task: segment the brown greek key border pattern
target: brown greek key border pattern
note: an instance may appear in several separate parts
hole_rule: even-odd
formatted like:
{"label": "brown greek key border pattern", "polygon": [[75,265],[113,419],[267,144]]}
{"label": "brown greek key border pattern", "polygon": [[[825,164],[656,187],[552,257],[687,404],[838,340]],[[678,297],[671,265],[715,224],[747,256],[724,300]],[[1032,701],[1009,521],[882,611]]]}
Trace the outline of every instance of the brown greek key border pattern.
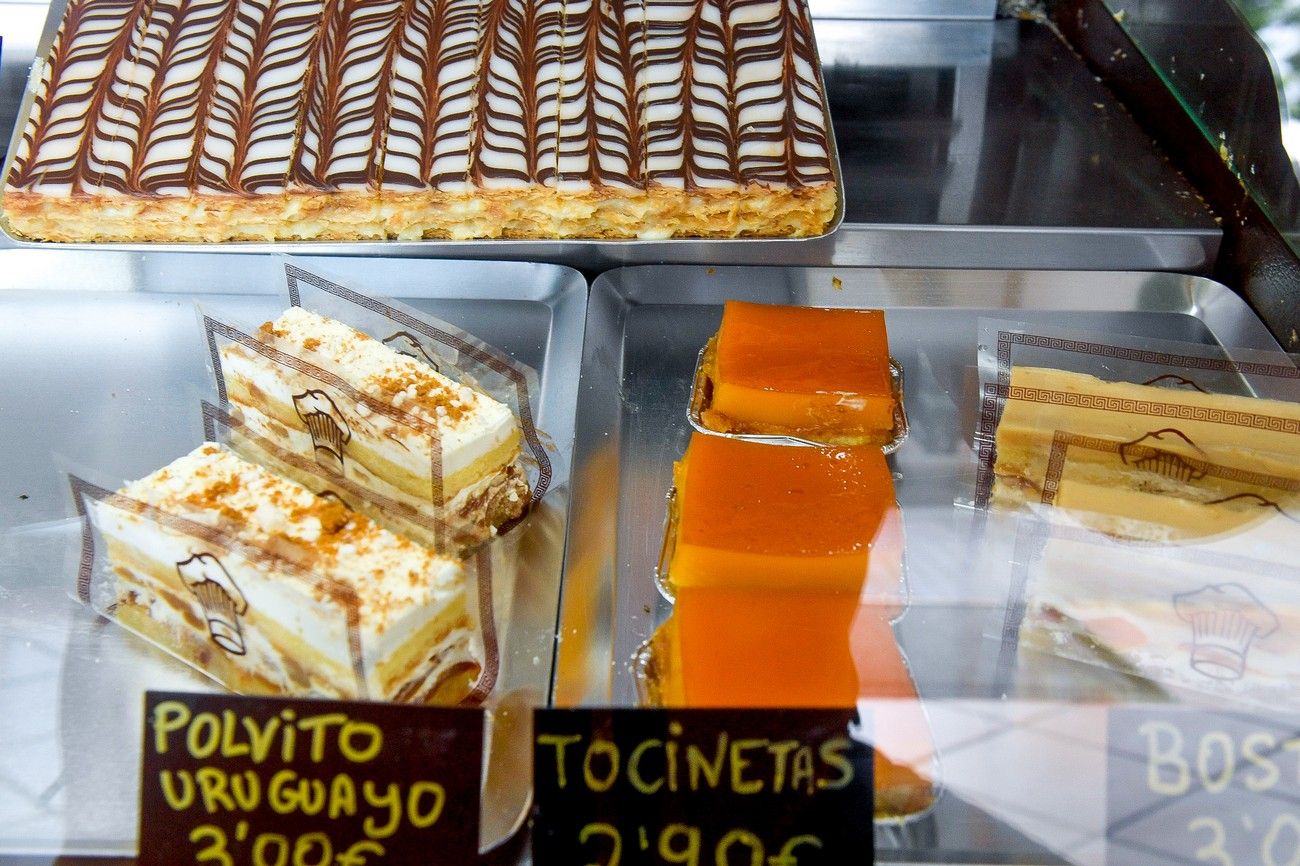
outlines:
{"label": "brown greek key border pattern", "polygon": [[1049,389],[1007,386],[1006,399],[1019,401],[1112,412],[1220,424],[1294,435],[1300,435],[1300,420],[1264,414],[1222,409],[1217,407],[1191,406],[1148,400],[1140,400],[1074,392],[1066,392]]}
{"label": "brown greek key border pattern", "polygon": [[300,283],[305,283],[319,290],[386,318],[404,328],[416,332],[471,358],[506,378],[514,386],[520,413],[520,422],[524,438],[537,464],[539,475],[537,483],[533,486],[532,505],[540,501],[552,482],[553,465],[537,429],[526,376],[519,368],[456,335],[447,332],[379,300],[359,293],[288,263],[285,267],[290,305],[301,306]]}
{"label": "brown greek key border pattern", "polygon": [[1200,356],[1118,346],[1102,343],[1021,332],[999,331],[997,342],[998,378],[999,384],[1009,384],[1012,344],[1056,351],[1144,363],[1156,366],[1245,374],[1285,379],[1300,379],[1300,369],[1293,365],[1272,364],[1257,362],[1243,362],[1225,358],[1209,358]]}

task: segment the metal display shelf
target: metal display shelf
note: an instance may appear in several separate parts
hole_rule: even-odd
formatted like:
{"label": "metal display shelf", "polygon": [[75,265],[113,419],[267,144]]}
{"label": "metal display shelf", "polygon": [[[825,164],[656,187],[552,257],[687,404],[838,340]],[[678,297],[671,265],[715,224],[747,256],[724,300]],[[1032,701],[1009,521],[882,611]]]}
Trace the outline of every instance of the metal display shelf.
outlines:
{"label": "metal display shelf", "polygon": [[1156,273],[854,269],[638,267],[607,272],[591,286],[576,432],[572,515],[566,552],[553,702],[557,706],[638,705],[636,653],[673,611],[655,585],[673,469],[691,437],[688,408],[697,352],[719,325],[724,300],[741,296],[767,303],[884,309],[892,352],[906,372],[910,437],[889,459],[905,530],[909,608],[893,626],[932,728],[943,793],[927,819],[890,836],[888,824],[877,826],[878,862],[972,864],[1045,864],[1185,863],[1191,860],[1132,859],[1107,830],[1107,779],[1123,759],[1106,746],[1107,706],[1152,700],[1105,671],[1010,646],[1020,663],[1009,676],[1003,665],[1003,623],[1013,596],[1009,559],[983,569],[973,510],[954,505],[975,488],[975,457],[971,445],[980,408],[975,368],[981,318],[1008,319],[1087,332],[1178,340],[1222,348],[1228,357],[1241,350],[1277,351],[1277,345],[1243,300],[1222,285],[1201,277]]}
{"label": "metal display shelf", "polygon": [[[1191,186],[1165,160],[1122,107],[1051,30],[1041,24],[992,17],[991,2],[929,2],[916,14],[976,16],[964,19],[868,20],[868,16],[893,12],[899,6],[870,0],[830,0],[812,5],[845,186],[844,223],[831,236],[805,241],[392,242],[284,244],[273,248],[302,253],[530,260],[566,264],[592,273],[618,266],[649,263],[1176,270],[1208,273],[1218,252],[1222,232]],[[32,59],[37,52],[48,8],[46,3],[4,2],[0,31],[4,41],[0,86],[0,141],[7,141]],[[223,245],[222,250],[265,251],[264,245]]]}

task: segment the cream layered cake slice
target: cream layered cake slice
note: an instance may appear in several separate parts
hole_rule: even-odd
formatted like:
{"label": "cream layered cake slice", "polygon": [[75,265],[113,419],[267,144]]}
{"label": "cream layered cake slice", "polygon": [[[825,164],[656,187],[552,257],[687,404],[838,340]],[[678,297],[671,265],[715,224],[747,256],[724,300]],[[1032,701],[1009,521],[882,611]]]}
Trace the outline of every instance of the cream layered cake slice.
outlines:
{"label": "cream layered cake slice", "polygon": [[1167,515],[1171,524],[1198,519],[1180,516],[1186,508],[1250,492],[1274,501],[1300,490],[1300,403],[1101,380],[1089,375],[1047,368],[1015,367],[1011,372],[1008,394],[997,430],[992,504],[1010,508],[1040,503],[1091,513],[1161,523]]}
{"label": "cream layered cake slice", "polygon": [[473,388],[454,382],[426,364],[340,322],[294,306],[258,331],[258,341],[228,343],[220,349],[220,363],[228,400],[241,410],[249,430],[315,462],[323,479],[339,474],[358,486],[488,539],[497,528],[522,514],[530,499],[529,481],[520,465],[521,428],[510,407]]}
{"label": "cream layered cake slice", "polygon": [[385,530],[331,498],[321,497],[210,442],[117,492],[89,501],[89,514],[104,543],[111,576],[113,615],[123,624],[239,692],[384,699],[419,702],[457,702],[468,694],[485,663],[475,584],[468,582],[461,563]]}

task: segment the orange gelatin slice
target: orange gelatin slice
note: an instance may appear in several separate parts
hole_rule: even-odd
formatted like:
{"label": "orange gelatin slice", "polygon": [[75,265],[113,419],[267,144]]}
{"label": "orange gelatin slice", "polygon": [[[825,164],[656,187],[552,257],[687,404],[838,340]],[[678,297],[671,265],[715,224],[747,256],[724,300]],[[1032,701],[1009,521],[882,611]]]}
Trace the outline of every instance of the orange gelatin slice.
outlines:
{"label": "orange gelatin slice", "polygon": [[716,587],[846,593],[855,599],[862,593],[885,605],[897,605],[901,600],[903,538],[891,474],[880,450],[869,447],[790,447],[767,445],[696,433],[676,469],[676,525],[667,577],[675,588]]}
{"label": "orange gelatin slice", "polygon": [[877,606],[837,593],[766,592],[743,589],[691,587],[680,590],[671,618],[655,639],[657,681],[653,685],[661,704],[670,707],[849,707],[863,701],[870,705],[878,817],[905,815],[925,809],[933,800],[934,745],[912,678],[887,620]]}
{"label": "orange gelatin slice", "polygon": [[728,301],[708,371],[712,382],[711,402],[701,417],[708,427],[726,432],[794,435],[826,441],[879,445],[893,438],[895,401],[890,373],[888,343],[883,311],[875,310],[831,309],[768,305]]}
{"label": "orange gelatin slice", "polygon": [[671,622],[675,623],[674,673],[664,694],[666,704],[691,707],[842,707],[854,705],[858,690],[858,679],[847,636],[859,603],[854,596],[826,593],[756,592],[748,589],[691,587],[679,590]]}

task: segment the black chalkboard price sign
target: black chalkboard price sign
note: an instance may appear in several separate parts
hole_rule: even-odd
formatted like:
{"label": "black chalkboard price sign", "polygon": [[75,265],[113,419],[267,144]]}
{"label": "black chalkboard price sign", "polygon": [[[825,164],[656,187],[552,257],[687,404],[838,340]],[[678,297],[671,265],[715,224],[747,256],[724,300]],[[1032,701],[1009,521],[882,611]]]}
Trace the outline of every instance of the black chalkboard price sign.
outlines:
{"label": "black chalkboard price sign", "polygon": [[370,703],[237,697],[232,695],[147,692],[143,740],[139,865],[158,866],[191,863],[231,866],[392,866],[473,863],[477,856],[483,720],[481,711]]}
{"label": "black chalkboard price sign", "polygon": [[1207,864],[1214,866],[1300,866],[1300,720],[1165,706],[1113,708],[1108,719],[1107,776],[1108,866],[1138,863],[1160,866]]}
{"label": "black chalkboard price sign", "polygon": [[871,747],[856,737],[853,711],[789,710],[784,711],[583,709],[536,711],[534,735],[534,775],[533,856],[536,866],[794,866],[873,862]]}

